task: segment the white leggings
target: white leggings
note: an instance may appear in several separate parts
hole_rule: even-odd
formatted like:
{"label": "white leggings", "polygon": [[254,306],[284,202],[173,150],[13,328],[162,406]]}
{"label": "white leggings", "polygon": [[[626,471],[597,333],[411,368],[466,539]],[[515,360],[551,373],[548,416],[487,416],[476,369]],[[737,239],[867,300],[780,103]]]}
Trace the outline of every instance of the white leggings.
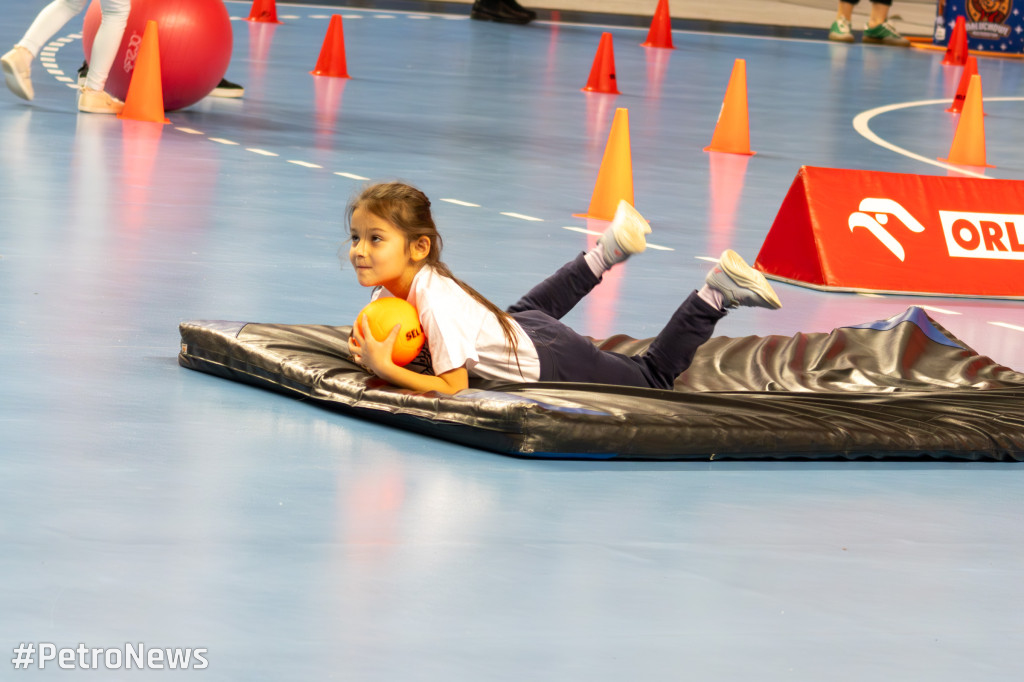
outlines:
{"label": "white leggings", "polygon": [[[131,7],[131,0],[100,0],[102,20],[95,37],[89,62],[89,68],[86,87],[97,90],[103,90],[112,65],[121,42]],[[40,50],[63,26],[86,7],[88,0],[53,0],[53,2],[43,9],[17,44],[31,51],[34,56],[38,56]]]}

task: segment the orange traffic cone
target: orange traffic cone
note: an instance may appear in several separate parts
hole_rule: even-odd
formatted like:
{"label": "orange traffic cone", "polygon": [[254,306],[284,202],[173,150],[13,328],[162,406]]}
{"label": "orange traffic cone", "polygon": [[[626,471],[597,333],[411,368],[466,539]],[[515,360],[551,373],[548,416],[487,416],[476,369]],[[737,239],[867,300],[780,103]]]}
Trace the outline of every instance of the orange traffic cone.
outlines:
{"label": "orange traffic cone", "polygon": [[573,216],[611,221],[620,200],[625,198],[631,205],[634,203],[631,158],[628,124],[628,109],[618,107],[614,117],[595,186],[587,213]]}
{"label": "orange traffic cone", "polygon": [[162,123],[166,124],[171,122],[164,116],[164,110],[157,24],[155,20],[149,20],[146,24],[125,100],[125,106],[117,118]]}
{"label": "orange traffic cone", "polygon": [[603,32],[586,86],[581,90],[585,92],[598,92],[612,94],[620,94],[617,88],[613,48],[612,33]]}
{"label": "orange traffic cone", "polygon": [[745,59],[736,59],[710,146],[703,148],[708,152],[719,152],[752,155],[757,153],[750,150]]}
{"label": "orange traffic cone", "polygon": [[346,61],[342,17],[338,15],[332,15],[327,32],[324,40],[315,69],[311,73],[318,76],[326,76],[342,78],[349,78]]}
{"label": "orange traffic cone", "polygon": [[250,13],[247,19],[249,21],[271,23],[283,23],[278,20],[277,16],[275,0],[254,0]]}
{"label": "orange traffic cone", "polygon": [[659,0],[646,40],[646,41],[640,44],[645,47],[650,47],[674,49],[671,30],[671,19],[669,11],[668,0]]}
{"label": "orange traffic cone", "polygon": [[972,75],[977,75],[977,61],[975,57],[969,55],[959,82],[957,91],[951,105],[946,111],[953,113],[960,113],[963,107]]}
{"label": "orange traffic cone", "polygon": [[982,109],[982,86],[980,77],[976,74],[971,77],[961,115],[955,133],[953,142],[948,157],[940,160],[951,164],[995,168],[986,163],[986,153],[984,127],[984,115]]}
{"label": "orange traffic cone", "polygon": [[965,17],[963,16],[958,16],[955,23],[953,33],[948,43],[946,52],[942,62],[943,65],[964,65],[969,53]]}

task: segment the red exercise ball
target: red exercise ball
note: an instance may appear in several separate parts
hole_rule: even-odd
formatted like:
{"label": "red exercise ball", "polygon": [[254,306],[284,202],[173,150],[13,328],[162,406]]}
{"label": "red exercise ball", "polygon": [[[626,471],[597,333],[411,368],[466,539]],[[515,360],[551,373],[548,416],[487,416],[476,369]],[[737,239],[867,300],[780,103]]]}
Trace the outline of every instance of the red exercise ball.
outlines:
{"label": "red exercise ball", "polygon": [[[127,93],[137,54],[147,22],[156,20],[159,47],[164,110],[180,109],[195,103],[210,93],[225,75],[232,53],[233,29],[223,0],[132,0],[132,5],[124,35],[110,72],[105,90],[123,101]],[[85,16],[82,35],[85,55],[88,61],[101,19],[100,2],[93,0]]]}

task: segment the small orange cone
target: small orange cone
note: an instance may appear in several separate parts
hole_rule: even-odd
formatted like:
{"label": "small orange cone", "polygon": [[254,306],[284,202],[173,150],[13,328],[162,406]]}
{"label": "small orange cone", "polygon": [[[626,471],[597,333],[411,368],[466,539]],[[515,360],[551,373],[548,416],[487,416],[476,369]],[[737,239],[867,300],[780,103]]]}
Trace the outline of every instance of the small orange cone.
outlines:
{"label": "small orange cone", "polygon": [[940,160],[952,164],[970,166],[995,168],[986,163],[986,152],[984,126],[984,115],[982,109],[982,86],[980,77],[976,74],[971,77],[961,115],[955,133],[953,142],[948,157]]}
{"label": "small orange cone", "polygon": [[278,20],[277,16],[275,0],[254,0],[250,13],[247,19],[249,21],[271,23],[283,23]]}
{"label": "small orange cone", "polygon": [[349,78],[345,52],[342,17],[338,15],[332,15],[330,22],[315,69],[310,73],[319,76],[327,76],[341,78]]}
{"label": "small orange cone", "polygon": [[757,153],[750,150],[746,76],[745,59],[736,59],[710,146],[703,148],[707,152],[719,152],[752,155]]}
{"label": "small orange cone", "polygon": [[975,57],[969,55],[959,82],[957,91],[951,105],[946,111],[953,113],[960,113],[963,107],[972,75],[977,75],[977,61]]}
{"label": "small orange cone", "polygon": [[625,198],[632,206],[634,202],[631,157],[628,123],[628,109],[618,108],[615,113],[598,176],[587,213],[573,216],[611,221],[620,200]]}
{"label": "small orange cone", "polygon": [[157,24],[155,20],[149,20],[146,24],[128,89],[123,110],[118,114],[118,118],[167,124],[171,122],[164,116],[164,110]]}
{"label": "small orange cone", "polygon": [[943,65],[964,65],[969,53],[965,17],[963,16],[958,16],[955,23],[953,32],[947,46],[947,49],[942,62]]}
{"label": "small orange cone", "polygon": [[640,46],[661,48],[674,49],[672,38],[671,25],[671,19],[669,9],[668,0],[659,0],[646,40]]}
{"label": "small orange cone", "polygon": [[581,91],[588,92],[598,92],[610,94],[620,94],[617,88],[613,48],[612,33],[602,33],[601,38],[589,76],[587,84]]}

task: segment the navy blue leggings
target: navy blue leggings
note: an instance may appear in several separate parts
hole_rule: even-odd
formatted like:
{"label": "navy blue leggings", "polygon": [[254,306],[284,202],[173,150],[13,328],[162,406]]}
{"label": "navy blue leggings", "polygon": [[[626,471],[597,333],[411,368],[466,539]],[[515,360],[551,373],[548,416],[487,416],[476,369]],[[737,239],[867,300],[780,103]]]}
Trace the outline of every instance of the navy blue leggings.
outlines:
{"label": "navy blue leggings", "polygon": [[589,340],[558,320],[567,313],[601,281],[595,276],[581,253],[507,309],[534,343],[540,360],[541,380],[606,384],[671,389],[677,376],[689,366],[698,347],[711,337],[716,323],[726,312],[716,309],[692,292],[673,314],[667,324],[643,354],[632,356],[600,350]]}

